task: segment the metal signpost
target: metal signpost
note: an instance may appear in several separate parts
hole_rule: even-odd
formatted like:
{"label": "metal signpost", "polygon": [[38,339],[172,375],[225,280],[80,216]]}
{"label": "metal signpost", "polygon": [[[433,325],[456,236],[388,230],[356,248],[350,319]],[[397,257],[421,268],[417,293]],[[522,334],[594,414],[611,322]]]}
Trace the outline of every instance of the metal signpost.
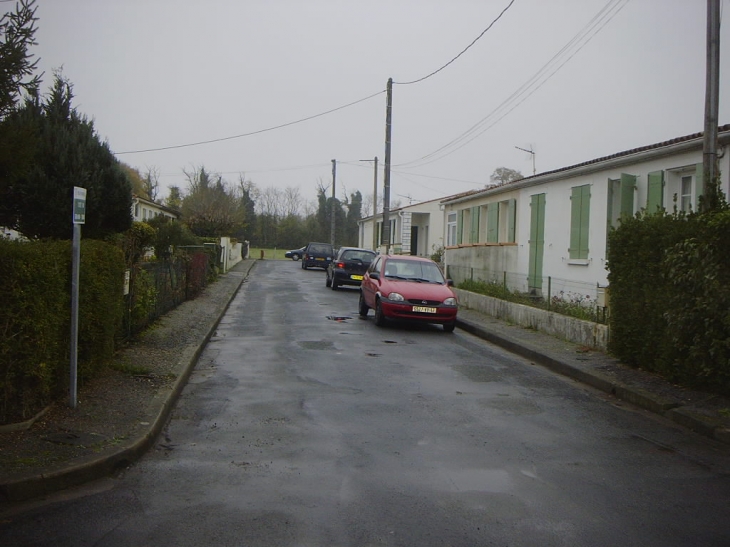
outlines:
{"label": "metal signpost", "polygon": [[73,198],[73,226],[72,259],[71,300],[71,325],[70,370],[70,386],[69,403],[72,409],[77,407],[77,367],[78,345],[78,324],[79,290],[80,249],[81,225],[85,223],[86,203],[86,188],[74,187]]}

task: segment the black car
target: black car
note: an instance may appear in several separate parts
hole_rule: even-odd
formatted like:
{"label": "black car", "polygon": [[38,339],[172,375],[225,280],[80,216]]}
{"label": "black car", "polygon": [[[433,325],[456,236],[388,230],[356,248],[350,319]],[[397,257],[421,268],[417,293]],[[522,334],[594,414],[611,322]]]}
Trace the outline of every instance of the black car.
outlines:
{"label": "black car", "polygon": [[332,245],[328,243],[311,242],[305,247],[302,259],[301,267],[306,270],[311,267],[321,268],[326,270],[334,256],[334,249]]}
{"label": "black car", "polygon": [[360,286],[363,278],[364,274],[376,256],[376,253],[367,249],[348,247],[340,248],[336,258],[332,261],[327,270],[326,286],[335,290],[342,285],[347,285]]}
{"label": "black car", "polygon": [[306,248],[306,246],[301,248],[287,251],[284,256],[286,257],[284,258],[290,258],[295,261],[297,261],[301,259],[303,255]]}

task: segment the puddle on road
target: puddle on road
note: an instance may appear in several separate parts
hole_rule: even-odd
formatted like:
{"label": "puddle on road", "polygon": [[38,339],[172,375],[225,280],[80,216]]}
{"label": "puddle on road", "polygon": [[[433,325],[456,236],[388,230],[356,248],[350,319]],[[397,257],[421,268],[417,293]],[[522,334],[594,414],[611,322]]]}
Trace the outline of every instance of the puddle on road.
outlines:
{"label": "puddle on road", "polygon": [[347,320],[352,319],[352,317],[346,316],[334,316],[330,315],[325,317],[328,319],[333,321],[342,322]]}

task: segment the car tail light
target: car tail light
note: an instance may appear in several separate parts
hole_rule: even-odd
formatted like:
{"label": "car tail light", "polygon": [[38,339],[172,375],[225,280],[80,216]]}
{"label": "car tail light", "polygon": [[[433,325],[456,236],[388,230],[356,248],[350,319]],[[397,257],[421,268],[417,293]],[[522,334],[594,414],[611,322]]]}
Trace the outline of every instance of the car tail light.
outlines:
{"label": "car tail light", "polygon": [[345,263],[343,262],[337,262],[336,265],[337,268],[344,269],[345,267]]}

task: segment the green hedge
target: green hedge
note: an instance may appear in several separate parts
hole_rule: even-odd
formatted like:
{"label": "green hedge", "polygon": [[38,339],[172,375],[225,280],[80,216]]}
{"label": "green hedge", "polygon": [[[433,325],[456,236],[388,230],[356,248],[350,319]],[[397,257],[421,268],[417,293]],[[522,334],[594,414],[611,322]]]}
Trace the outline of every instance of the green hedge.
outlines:
{"label": "green hedge", "polygon": [[[2,336],[0,340],[0,424],[27,419],[53,400],[63,396],[67,392],[69,379],[71,245],[69,241],[39,242],[14,242],[0,239],[0,277],[5,285],[0,297]],[[123,311],[122,291],[124,260],[122,250],[103,242],[90,240],[81,242],[78,357],[79,382],[89,379],[104,361],[113,355],[115,336],[120,328]]]}
{"label": "green hedge", "polygon": [[722,210],[699,215],[641,214],[623,221],[619,228],[609,233],[610,331],[609,351],[625,363],[659,373],[673,381],[730,395],[730,264],[730,211]]}

